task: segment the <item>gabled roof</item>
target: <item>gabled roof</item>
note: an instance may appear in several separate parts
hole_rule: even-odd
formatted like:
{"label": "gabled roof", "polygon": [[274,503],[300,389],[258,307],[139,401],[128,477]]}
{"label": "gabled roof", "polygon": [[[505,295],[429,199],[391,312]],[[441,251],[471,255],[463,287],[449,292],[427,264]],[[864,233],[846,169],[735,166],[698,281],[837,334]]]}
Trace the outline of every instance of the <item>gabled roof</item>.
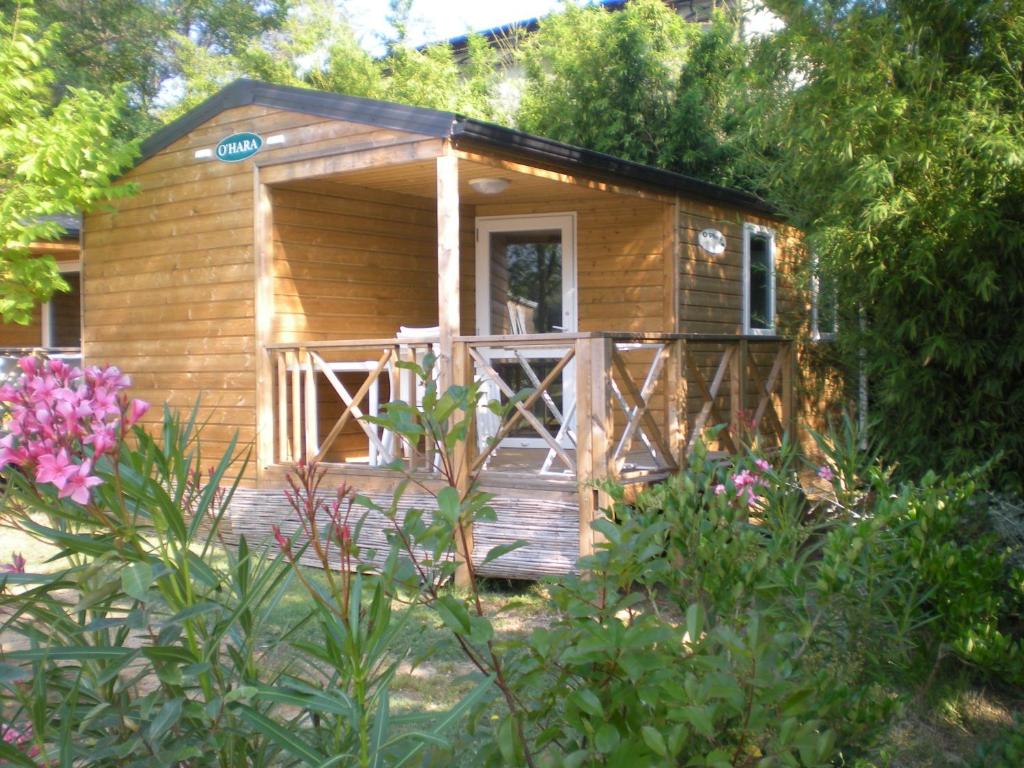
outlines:
{"label": "gabled roof", "polygon": [[681,174],[641,164],[452,113],[309,89],[278,85],[240,78],[152,135],[142,144],[140,162],[149,158],[223,111],[242,106],[257,105],[451,140],[453,146],[488,147],[509,152],[539,164],[622,181],[651,185],[706,200],[723,202],[764,213],[774,213],[774,208],[761,198],[742,191],[714,184]]}

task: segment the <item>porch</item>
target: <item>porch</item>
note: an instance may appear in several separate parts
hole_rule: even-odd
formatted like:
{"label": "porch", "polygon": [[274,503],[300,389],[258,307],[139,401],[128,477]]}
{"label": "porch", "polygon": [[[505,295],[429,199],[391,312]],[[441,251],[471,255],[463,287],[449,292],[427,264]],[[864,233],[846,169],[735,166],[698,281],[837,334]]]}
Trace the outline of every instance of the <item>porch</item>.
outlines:
{"label": "porch", "polygon": [[[466,385],[474,379],[482,383],[483,398],[516,403],[500,423],[482,401],[474,416],[474,427],[458,455],[461,481],[493,494],[497,521],[474,526],[472,557],[484,575],[529,578],[572,570],[576,557],[592,552],[596,538],[590,524],[607,499],[597,485],[608,479],[636,489],[677,471],[711,426],[724,425],[709,442],[713,450],[732,454],[756,433],[763,440],[778,440],[795,426],[793,345],[777,337],[694,334],[590,332],[453,337],[452,369],[433,368],[433,380]],[[280,489],[293,462],[316,460],[328,468],[330,483],[344,481],[379,502],[386,502],[402,475],[412,476],[421,489],[437,489],[443,482],[435,462],[437,448],[426,439],[411,447],[364,417],[383,413],[390,401],[413,401],[423,393],[412,371],[399,363],[420,363],[438,348],[439,337],[411,340],[403,338],[268,344],[267,351],[273,370],[273,458],[264,475],[263,489]],[[233,516],[237,525],[264,525],[281,519],[280,491],[243,490]],[[385,521],[370,514],[362,532],[362,545],[383,550]],[[528,540],[530,545],[494,562],[483,564],[487,550],[520,539]],[[403,500],[403,508],[431,506],[421,490]],[[524,392],[517,385],[524,380],[530,383]]]}

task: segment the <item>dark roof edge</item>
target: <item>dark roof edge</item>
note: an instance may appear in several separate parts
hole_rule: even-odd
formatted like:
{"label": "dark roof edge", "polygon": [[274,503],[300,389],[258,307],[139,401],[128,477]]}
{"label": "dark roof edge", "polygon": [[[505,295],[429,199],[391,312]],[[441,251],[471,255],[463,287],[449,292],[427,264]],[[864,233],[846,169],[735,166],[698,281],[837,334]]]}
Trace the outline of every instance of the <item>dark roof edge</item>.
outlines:
{"label": "dark roof edge", "polygon": [[456,145],[462,139],[498,148],[518,150],[531,157],[545,159],[557,165],[598,171],[626,181],[638,181],[707,199],[739,206],[776,217],[780,213],[772,204],[755,195],[735,189],[707,182],[682,174],[626,160],[599,152],[570,145],[496,125],[463,118],[453,126],[452,139]]}
{"label": "dark roof edge", "polygon": [[144,141],[136,165],[151,157],[224,110],[256,104],[323,117],[446,138],[450,135],[453,122],[458,118],[457,114],[310,89],[272,84],[243,78],[236,80],[197,106],[159,130]]}
{"label": "dark roof edge", "polygon": [[695,178],[458,115],[453,113],[304,88],[278,85],[240,78],[144,140],[136,166],[225,110],[254,104],[328,118],[387,128],[440,138],[450,138],[456,144],[463,140],[521,153],[530,158],[562,167],[577,168],[614,177],[626,183],[638,182],[709,200],[717,201],[776,216],[778,212],[771,204],[752,194],[702,181]]}

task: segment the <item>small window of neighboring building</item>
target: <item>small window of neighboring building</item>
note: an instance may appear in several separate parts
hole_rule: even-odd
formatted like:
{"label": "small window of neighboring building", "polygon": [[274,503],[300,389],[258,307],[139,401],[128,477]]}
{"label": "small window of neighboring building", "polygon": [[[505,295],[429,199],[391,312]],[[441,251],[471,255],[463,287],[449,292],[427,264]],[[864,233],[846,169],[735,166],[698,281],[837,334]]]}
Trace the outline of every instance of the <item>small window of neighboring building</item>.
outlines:
{"label": "small window of neighboring building", "polygon": [[49,348],[81,348],[81,292],[80,269],[78,262],[63,262],[58,264],[62,276],[70,290],[66,292],[58,291],[53,294],[50,301],[42,306],[42,346]]}
{"label": "small window of neighboring building", "polygon": [[769,335],[775,333],[775,251],[774,244],[775,236],[773,230],[757,225],[747,223],[744,227],[743,260],[743,333],[748,334],[762,334]]}
{"label": "small window of neighboring building", "polygon": [[813,271],[811,289],[811,326],[812,338],[816,340],[834,340],[837,330],[837,289],[834,282],[829,275],[823,273],[820,268],[817,256],[812,259]]}

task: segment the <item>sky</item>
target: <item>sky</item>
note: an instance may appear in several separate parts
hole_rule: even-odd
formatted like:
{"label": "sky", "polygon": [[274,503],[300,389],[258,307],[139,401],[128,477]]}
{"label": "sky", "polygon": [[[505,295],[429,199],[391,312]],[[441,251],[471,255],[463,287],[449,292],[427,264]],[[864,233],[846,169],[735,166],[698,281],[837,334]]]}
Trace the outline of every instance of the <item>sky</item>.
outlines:
{"label": "sky", "polygon": [[[557,0],[517,0],[513,3],[506,0],[414,0],[410,28],[410,42],[414,45],[445,40],[462,35],[469,31],[482,31],[490,28],[547,14],[562,4]],[[388,12],[388,0],[346,0],[344,5],[357,32],[368,47],[375,48],[380,36],[386,34],[389,28],[385,19]]]}

